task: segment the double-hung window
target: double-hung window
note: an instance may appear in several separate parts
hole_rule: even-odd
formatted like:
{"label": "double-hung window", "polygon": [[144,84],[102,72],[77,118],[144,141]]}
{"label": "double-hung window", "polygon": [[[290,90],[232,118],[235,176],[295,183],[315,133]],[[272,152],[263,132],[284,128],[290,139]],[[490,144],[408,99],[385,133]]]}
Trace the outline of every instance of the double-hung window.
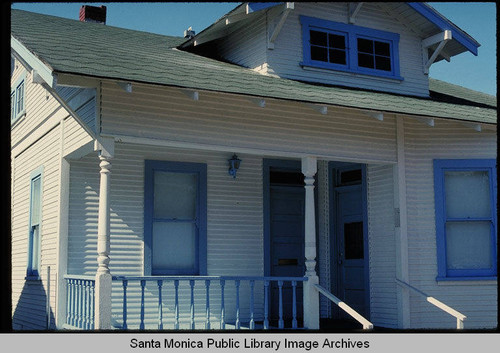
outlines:
{"label": "double-hung window", "polygon": [[27,279],[37,279],[39,275],[41,250],[41,224],[42,216],[41,218],[42,200],[42,176],[43,172],[42,168],[39,168],[31,174],[30,183],[30,203],[29,224],[28,247],[27,275]]}
{"label": "double-hung window", "polygon": [[11,91],[11,125],[15,122],[22,116],[25,114],[25,82],[26,74],[22,74],[16,82]]}
{"label": "double-hung window", "polygon": [[303,50],[303,60],[300,64],[304,67],[313,67],[396,79],[401,80],[399,69],[399,34],[352,25],[335,22],[304,16],[300,16],[302,28]]}
{"label": "double-hung window", "polygon": [[497,276],[496,231],[497,227],[496,212],[496,161],[492,159],[484,160],[434,160],[434,167],[436,227],[438,264],[438,279],[470,279],[493,278]]}
{"label": "double-hung window", "polygon": [[145,254],[146,260],[150,265],[150,269],[146,268],[145,273],[149,272],[153,275],[200,275],[206,273],[206,164],[157,161],[145,160],[145,241],[146,245]]}

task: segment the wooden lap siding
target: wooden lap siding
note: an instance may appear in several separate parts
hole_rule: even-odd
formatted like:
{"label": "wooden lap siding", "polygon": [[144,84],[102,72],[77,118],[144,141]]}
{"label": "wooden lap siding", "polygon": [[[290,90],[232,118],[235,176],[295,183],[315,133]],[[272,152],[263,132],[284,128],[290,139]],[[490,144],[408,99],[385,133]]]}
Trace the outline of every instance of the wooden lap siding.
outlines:
{"label": "wooden lap siding", "polygon": [[[115,149],[116,157],[112,159],[111,192],[111,236],[110,267],[112,275],[143,275],[143,249],[144,159],[201,163],[207,163],[208,222],[207,237],[207,261],[208,275],[263,276],[262,174],[261,159],[248,155],[238,155],[243,161],[236,180],[227,174],[227,160],[231,154],[191,150],[170,149],[161,147],[123,144],[117,143]],[[71,163],[70,210],[68,264],[68,273],[94,275],[96,268],[96,252],[99,173],[97,157],[94,153]],[[121,320],[121,283],[117,282],[113,286],[113,315],[116,320]],[[228,283],[226,291],[226,314],[230,317],[234,307],[234,296],[229,295],[234,289],[234,283]],[[138,312],[138,297],[140,289],[136,283],[130,290],[131,296],[136,298],[129,300],[130,310]],[[146,312],[153,316],[147,319],[154,323],[157,317],[156,301],[147,304],[153,307]],[[216,283],[212,283],[213,299],[215,303],[220,300]],[[203,294],[195,304],[195,310],[201,310],[204,305],[205,296]],[[156,290],[156,282],[148,283],[148,296],[152,296]],[[195,293],[204,292],[204,283],[197,283]],[[179,298],[189,313],[188,297]]]}
{"label": "wooden lap siding", "polygon": [[[433,296],[467,316],[465,328],[497,327],[497,281],[474,281],[436,282],[437,270],[437,252],[436,247],[433,172],[433,159],[473,159],[496,158],[496,130],[484,130],[479,133],[468,127],[456,122],[445,122],[437,121],[435,127],[431,128],[422,123],[405,120],[406,175],[407,189],[409,262],[410,283],[429,295]],[[411,295],[411,328],[454,328],[456,324],[453,317],[434,307],[419,297]]]}

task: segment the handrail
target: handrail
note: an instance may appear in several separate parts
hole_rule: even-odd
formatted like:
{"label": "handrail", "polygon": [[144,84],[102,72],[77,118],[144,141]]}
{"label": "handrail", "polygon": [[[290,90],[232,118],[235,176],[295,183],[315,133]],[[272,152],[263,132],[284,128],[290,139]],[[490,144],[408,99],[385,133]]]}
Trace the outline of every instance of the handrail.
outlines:
{"label": "handrail", "polygon": [[457,319],[457,329],[464,329],[464,320],[468,317],[452,308],[440,301],[433,297],[428,295],[420,290],[414,287],[407,283],[396,278],[395,280],[398,285],[405,287],[412,290],[416,293],[424,297],[427,301],[435,306],[440,309],[453,316]]}
{"label": "handrail", "polygon": [[[151,276],[112,276],[112,280],[128,280],[132,281],[143,280],[147,281],[166,280],[178,280],[182,281],[193,280],[227,280],[231,281],[236,280],[243,280],[266,281],[279,281],[277,280],[286,281],[306,281],[309,279],[306,277],[272,277],[250,276],[193,276],[171,275],[155,275]],[[78,277],[71,276],[71,278],[76,278]]]}
{"label": "handrail", "polygon": [[323,287],[318,284],[313,285],[318,291],[337,305],[348,314],[362,324],[364,330],[373,329],[373,324],[358,313],[348,305],[342,301]]}
{"label": "handrail", "polygon": [[65,279],[72,279],[89,280],[95,280],[95,276],[87,275],[78,275],[66,274],[62,277]]}

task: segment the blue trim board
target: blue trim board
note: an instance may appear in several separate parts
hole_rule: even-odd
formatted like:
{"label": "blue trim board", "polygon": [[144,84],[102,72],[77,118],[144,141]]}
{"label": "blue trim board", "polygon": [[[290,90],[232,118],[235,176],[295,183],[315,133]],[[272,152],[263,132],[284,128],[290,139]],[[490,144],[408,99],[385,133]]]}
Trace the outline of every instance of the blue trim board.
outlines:
{"label": "blue trim board", "polygon": [[[203,275],[207,275],[207,168],[206,164],[200,163],[176,162],[149,160],[145,160],[144,189],[144,275],[149,275],[153,274],[158,275],[190,274]],[[198,173],[197,218],[196,224],[198,228],[196,266],[195,273],[184,273],[178,270],[168,271],[161,271],[161,273],[153,273],[152,264],[152,232],[154,205],[154,171],[163,171],[181,173]]]}
{"label": "blue trim board", "polygon": [[[454,280],[477,280],[490,279],[497,276],[497,246],[496,241],[497,227],[496,198],[497,192],[496,159],[446,159],[446,160],[433,160],[434,175],[435,211],[437,256],[438,273],[436,280],[440,281],[445,279]],[[467,221],[471,222],[484,220],[491,221],[491,240],[490,244],[491,252],[490,256],[493,260],[491,268],[479,269],[448,269],[446,257],[446,222],[451,221]],[[491,212],[491,217],[487,218],[476,218],[454,219],[446,217],[446,208],[444,171],[487,171],[489,176]]]}
{"label": "blue trim board", "polygon": [[457,41],[461,44],[469,51],[476,56],[478,55],[478,48],[480,44],[459,28],[448,20],[434,9],[425,3],[417,2],[408,2],[407,5],[409,6],[438,27],[442,30],[450,30],[452,33],[452,38]]}
{"label": "blue trim board", "polygon": [[[375,29],[310,17],[301,15],[300,20],[302,27],[302,38],[303,60],[300,65],[347,72],[381,77],[403,81],[404,80],[400,75],[399,52],[399,34]],[[346,49],[346,64],[344,65],[312,60],[310,54],[310,29],[315,29],[344,36],[347,42]],[[391,61],[391,71],[387,71],[368,68],[358,66],[358,60],[357,39],[362,38],[388,43],[390,46],[391,53],[390,57]]]}

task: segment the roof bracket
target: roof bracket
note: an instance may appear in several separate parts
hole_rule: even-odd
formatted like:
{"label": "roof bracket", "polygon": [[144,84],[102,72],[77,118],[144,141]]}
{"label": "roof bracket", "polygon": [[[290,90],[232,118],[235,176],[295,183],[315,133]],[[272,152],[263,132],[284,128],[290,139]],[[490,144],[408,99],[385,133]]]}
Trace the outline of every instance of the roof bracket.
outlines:
{"label": "roof bracket", "polygon": [[262,108],[264,108],[266,103],[264,98],[249,98],[248,100],[252,103]]}
{"label": "roof bracket", "polygon": [[130,93],[132,92],[132,83],[128,82],[117,82],[117,85],[121,87],[125,92]]}
{"label": "roof bracket", "polygon": [[328,111],[328,110],[327,106],[314,104],[306,103],[304,103],[305,105],[314,110],[324,115],[326,115]]}
{"label": "roof bracket", "polygon": [[180,91],[190,98],[191,99],[195,101],[198,101],[199,99],[199,95],[198,91],[193,90],[181,89]]}
{"label": "roof bracket", "polygon": [[294,9],[294,3],[292,2],[286,2],[284,5],[284,9],[280,16],[280,18],[277,24],[268,39],[267,48],[270,49],[274,49],[274,42],[276,38],[280,32],[287,18],[290,11]]}
{"label": "roof bracket", "polygon": [[411,117],[414,119],[431,127],[434,127],[435,125],[435,123],[434,118],[416,117]]}
{"label": "roof bracket", "polygon": [[[448,41],[452,39],[452,32],[449,30],[444,30],[444,31],[423,40],[422,41],[423,60],[424,66],[424,73],[427,74],[429,73],[429,69],[436,59],[441,53],[445,45]],[[430,57],[429,56],[429,48],[437,43],[438,45]],[[443,54],[443,58],[447,56],[449,62],[449,57],[447,54]]]}
{"label": "roof bracket", "polygon": [[349,6],[348,12],[349,16],[348,17],[348,22],[352,24],[355,23],[356,17],[363,4],[363,2],[358,2],[356,3],[348,3],[348,8]]}
{"label": "roof bracket", "polygon": [[482,127],[481,124],[477,124],[473,123],[463,122],[462,124],[467,127],[470,128],[471,128],[477,132],[481,132],[482,131]]}
{"label": "roof bracket", "polygon": [[381,112],[365,112],[367,115],[379,121],[383,121],[384,119],[384,114]]}

